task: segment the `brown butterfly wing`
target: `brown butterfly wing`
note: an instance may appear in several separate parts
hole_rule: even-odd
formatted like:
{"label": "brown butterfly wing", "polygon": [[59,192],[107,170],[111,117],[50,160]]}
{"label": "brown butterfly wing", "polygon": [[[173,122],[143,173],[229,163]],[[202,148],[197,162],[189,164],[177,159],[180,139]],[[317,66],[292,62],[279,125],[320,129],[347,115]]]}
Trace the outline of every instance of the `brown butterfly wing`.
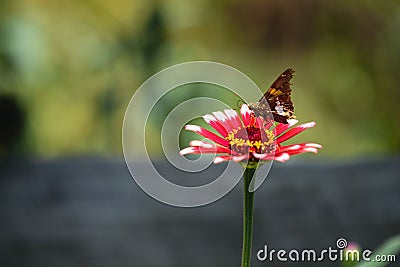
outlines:
{"label": "brown butterfly wing", "polygon": [[293,77],[294,71],[293,69],[287,69],[276,79],[264,95],[259,101],[261,105],[265,104],[267,100],[269,106],[274,117],[274,120],[281,123],[287,123],[287,119],[295,118],[294,114],[294,106],[291,99],[291,85],[290,81]]}

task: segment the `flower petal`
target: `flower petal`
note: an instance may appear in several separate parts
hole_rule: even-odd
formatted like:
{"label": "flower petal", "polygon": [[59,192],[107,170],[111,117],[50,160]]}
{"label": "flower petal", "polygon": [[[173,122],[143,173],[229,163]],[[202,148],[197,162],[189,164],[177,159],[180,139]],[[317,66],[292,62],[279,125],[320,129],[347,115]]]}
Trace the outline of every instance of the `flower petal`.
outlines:
{"label": "flower petal", "polygon": [[229,153],[230,151],[229,149],[221,147],[216,146],[211,148],[201,147],[188,147],[183,149],[179,152],[181,156],[188,154],[208,154],[225,153]]}
{"label": "flower petal", "polygon": [[285,146],[280,147],[279,152],[288,152],[297,150],[307,148],[316,148],[314,149],[322,148],[322,145],[314,143],[303,143],[301,144],[297,144]]}
{"label": "flower petal", "polygon": [[249,124],[249,126],[257,126],[256,123],[256,117],[254,116],[254,112],[251,116],[251,120]]}
{"label": "flower petal", "polygon": [[249,158],[249,156],[247,155],[241,155],[239,156],[218,156],[214,158],[214,163],[217,164],[221,163],[222,162],[232,160],[236,162],[239,162],[244,160],[248,160]]}
{"label": "flower petal", "polygon": [[252,153],[255,158],[259,159],[263,159],[268,157],[272,159],[273,159],[274,153],[260,154],[259,154],[255,152]]}
{"label": "flower petal", "polygon": [[261,129],[262,128],[264,128],[265,122],[262,117],[257,117],[255,118],[256,122],[255,121],[256,127],[257,127]]}
{"label": "flower petal", "polygon": [[216,153],[222,153],[235,154],[235,152],[230,150],[229,148],[204,142],[199,140],[194,140],[190,142],[190,146],[193,147],[200,147],[200,150],[202,153],[203,149],[214,149],[212,150]]}
{"label": "flower petal", "polygon": [[249,159],[249,155],[241,155],[239,156],[232,156],[232,160],[236,162],[241,162],[239,161],[247,160]]}
{"label": "flower petal", "polygon": [[284,162],[290,159],[290,155],[288,153],[270,154],[261,154],[253,153],[254,157],[259,159],[260,160],[274,160],[282,162]]}
{"label": "flower petal", "polygon": [[253,151],[253,155],[254,157],[260,159],[258,160],[269,161],[274,160],[282,162],[284,162],[290,159],[290,154],[288,153],[279,153],[275,154],[271,153],[267,154],[258,154],[254,152]]}
{"label": "flower petal", "polygon": [[244,126],[247,127],[250,125],[251,119],[253,112],[253,111],[249,109],[248,105],[244,104],[243,104],[240,111],[243,123]]}
{"label": "flower petal", "polygon": [[288,161],[290,159],[290,155],[287,153],[280,153],[282,154],[275,155],[274,159],[275,161],[284,162]]}
{"label": "flower petal", "polygon": [[213,112],[213,114],[223,127],[225,128],[228,133],[232,131],[233,129],[233,124],[232,126],[228,118],[224,113],[220,111],[216,111],[218,112]]}
{"label": "flower petal", "polygon": [[216,130],[223,136],[225,137],[228,136],[228,131],[224,127],[213,115],[207,114],[203,116],[203,118],[205,121],[207,123]]}
{"label": "flower petal", "polygon": [[298,134],[307,129],[315,126],[317,124],[314,122],[310,122],[308,123],[302,124],[291,129],[286,132],[280,136],[276,139],[276,143],[281,143],[293,137]]}
{"label": "flower petal", "polygon": [[222,162],[231,160],[231,156],[218,156],[214,158],[214,164],[217,164],[222,163]]}
{"label": "flower petal", "polygon": [[189,147],[182,149],[179,153],[181,156],[189,154],[196,154],[196,149],[193,147]]}
{"label": "flower petal", "polygon": [[226,109],[224,111],[231,124],[234,128],[242,128],[242,123],[236,111],[231,109]]}
{"label": "flower petal", "polygon": [[215,147],[215,145],[208,143],[198,140],[193,140],[189,142],[190,146],[194,147],[198,146],[199,147],[210,148]]}
{"label": "flower petal", "polygon": [[186,125],[185,128],[187,130],[192,131],[215,142],[220,145],[225,147],[229,147],[229,143],[228,141],[213,133],[199,126],[195,125]]}
{"label": "flower petal", "polygon": [[277,136],[281,135],[284,132],[289,128],[296,124],[297,124],[298,121],[294,119],[290,119],[287,124],[279,123],[278,124],[275,128],[275,132]]}
{"label": "flower petal", "polygon": [[293,155],[305,153],[309,152],[312,153],[316,153],[314,154],[318,153],[318,149],[313,147],[303,147],[305,148],[301,148],[296,150],[292,150],[287,152],[289,155]]}

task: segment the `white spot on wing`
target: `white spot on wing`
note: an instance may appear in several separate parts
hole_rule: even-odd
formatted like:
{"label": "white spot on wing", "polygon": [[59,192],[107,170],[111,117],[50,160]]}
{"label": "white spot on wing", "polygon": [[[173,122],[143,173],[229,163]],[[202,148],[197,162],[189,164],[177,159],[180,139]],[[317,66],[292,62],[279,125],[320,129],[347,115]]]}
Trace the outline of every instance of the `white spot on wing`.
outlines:
{"label": "white spot on wing", "polygon": [[277,105],[275,108],[275,109],[279,115],[285,115],[285,113],[282,105]]}

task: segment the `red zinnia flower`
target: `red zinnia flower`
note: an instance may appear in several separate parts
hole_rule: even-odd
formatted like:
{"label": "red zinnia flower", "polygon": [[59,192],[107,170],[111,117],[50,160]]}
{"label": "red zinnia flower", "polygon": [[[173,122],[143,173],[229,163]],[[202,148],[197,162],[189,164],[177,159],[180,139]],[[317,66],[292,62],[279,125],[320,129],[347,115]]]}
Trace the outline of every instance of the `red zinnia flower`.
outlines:
{"label": "red zinnia flower", "polygon": [[272,121],[267,121],[260,117],[255,117],[253,112],[245,103],[241,108],[241,119],[235,110],[229,110],[214,112],[213,115],[208,114],[203,116],[204,120],[218,132],[221,136],[195,125],[186,125],[185,129],[196,133],[208,139],[212,140],[215,144],[205,142],[196,140],[190,142],[190,147],[184,149],[180,151],[180,155],[208,153],[226,154],[215,157],[214,163],[220,163],[224,161],[232,160],[236,162],[247,161],[251,164],[257,163],[261,161],[267,161],[274,160],[282,162],[289,160],[291,155],[308,152],[317,153],[321,145],[313,143],[306,143],[290,145],[282,145],[282,143],[305,130],[314,126],[316,122],[311,122],[292,127],[298,120],[290,120],[288,124],[275,123]]}

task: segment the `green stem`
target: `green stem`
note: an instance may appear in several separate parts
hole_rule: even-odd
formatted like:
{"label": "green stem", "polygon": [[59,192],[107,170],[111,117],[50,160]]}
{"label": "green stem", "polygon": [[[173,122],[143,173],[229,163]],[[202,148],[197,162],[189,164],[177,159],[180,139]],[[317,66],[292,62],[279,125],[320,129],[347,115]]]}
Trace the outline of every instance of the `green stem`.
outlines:
{"label": "green stem", "polygon": [[244,187],[244,191],[243,214],[243,239],[242,258],[242,262],[241,267],[250,267],[251,250],[252,242],[253,218],[254,196],[254,192],[249,192],[249,186],[255,172],[256,168],[246,168],[243,175]]}

